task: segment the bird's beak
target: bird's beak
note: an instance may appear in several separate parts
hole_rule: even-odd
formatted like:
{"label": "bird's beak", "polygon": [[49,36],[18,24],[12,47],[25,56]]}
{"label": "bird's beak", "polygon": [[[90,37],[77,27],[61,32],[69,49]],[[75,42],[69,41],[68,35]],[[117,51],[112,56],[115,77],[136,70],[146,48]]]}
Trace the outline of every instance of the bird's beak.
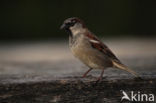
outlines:
{"label": "bird's beak", "polygon": [[65,29],[66,25],[64,24],[62,24],[60,28],[61,29]]}

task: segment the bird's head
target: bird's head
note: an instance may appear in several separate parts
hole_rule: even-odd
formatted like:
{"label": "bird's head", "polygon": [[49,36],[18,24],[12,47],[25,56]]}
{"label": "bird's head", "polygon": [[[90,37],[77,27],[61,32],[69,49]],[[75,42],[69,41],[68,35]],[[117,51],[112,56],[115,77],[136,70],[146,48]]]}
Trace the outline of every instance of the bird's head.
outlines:
{"label": "bird's head", "polygon": [[66,19],[61,26],[60,29],[64,29],[69,33],[72,35],[75,35],[79,33],[82,33],[85,29],[86,28],[83,22],[83,21],[76,17],[72,17],[67,19]]}

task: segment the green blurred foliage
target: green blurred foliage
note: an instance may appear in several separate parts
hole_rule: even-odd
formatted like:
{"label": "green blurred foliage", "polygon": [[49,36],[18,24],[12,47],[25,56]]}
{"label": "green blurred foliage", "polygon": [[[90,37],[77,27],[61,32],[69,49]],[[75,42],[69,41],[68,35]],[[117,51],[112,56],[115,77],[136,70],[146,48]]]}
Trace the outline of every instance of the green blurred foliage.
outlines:
{"label": "green blurred foliage", "polygon": [[99,36],[107,37],[128,36],[155,36],[156,32],[156,0],[99,0],[56,0],[27,0],[13,1],[5,0],[0,2],[0,8],[1,12],[0,21],[0,35],[1,39],[26,39],[37,38],[35,39],[42,38],[60,38],[67,36],[64,32],[59,30],[59,28],[62,23],[66,18],[75,16],[81,18],[86,24],[91,31],[95,33]]}

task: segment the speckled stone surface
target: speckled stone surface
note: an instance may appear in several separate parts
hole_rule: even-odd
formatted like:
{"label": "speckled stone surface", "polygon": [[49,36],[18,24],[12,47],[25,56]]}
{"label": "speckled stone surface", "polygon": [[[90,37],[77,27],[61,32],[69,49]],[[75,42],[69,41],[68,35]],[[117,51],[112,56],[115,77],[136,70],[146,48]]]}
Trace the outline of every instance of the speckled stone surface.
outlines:
{"label": "speckled stone surface", "polygon": [[75,102],[80,103],[119,103],[122,95],[120,90],[124,90],[128,92],[133,91],[139,91],[147,93],[152,93],[156,95],[156,39],[147,39],[149,40],[141,39],[128,39],[116,40],[110,39],[112,40],[104,40],[105,42],[123,63],[127,65],[135,71],[139,73],[142,79],[135,78],[130,74],[124,71],[112,68],[106,68],[103,80],[97,83],[96,79],[99,75],[101,71],[99,70],[94,70],[85,78],[81,78],[82,74],[88,69],[85,65],[73,57],[68,47],[68,42],[51,42],[53,41],[45,42],[20,42],[0,43],[0,103],[56,103],[71,103]]}

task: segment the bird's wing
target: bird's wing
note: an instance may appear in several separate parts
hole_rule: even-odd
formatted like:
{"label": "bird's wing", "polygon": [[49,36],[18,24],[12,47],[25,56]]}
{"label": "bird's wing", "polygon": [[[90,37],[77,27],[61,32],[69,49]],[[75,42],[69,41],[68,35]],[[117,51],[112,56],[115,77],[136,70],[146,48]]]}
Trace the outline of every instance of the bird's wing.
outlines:
{"label": "bird's wing", "polygon": [[103,43],[94,35],[92,33],[88,32],[87,34],[86,32],[86,35],[89,39],[90,44],[91,42],[92,47],[98,50],[106,55],[113,60],[119,63],[121,63],[119,59],[115,56],[109,48]]}

